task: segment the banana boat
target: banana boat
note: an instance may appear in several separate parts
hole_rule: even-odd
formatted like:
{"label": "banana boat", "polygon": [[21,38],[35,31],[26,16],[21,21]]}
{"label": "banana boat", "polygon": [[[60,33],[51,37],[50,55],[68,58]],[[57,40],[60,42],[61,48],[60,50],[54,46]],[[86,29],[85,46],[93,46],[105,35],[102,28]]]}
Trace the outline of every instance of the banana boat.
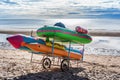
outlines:
{"label": "banana boat", "polygon": [[37,35],[39,36],[46,37],[51,37],[51,38],[55,37],[59,40],[64,41],[69,41],[82,44],[87,44],[91,42],[92,40],[92,38],[87,34],[79,33],[75,31],[74,31],[64,28],[53,26],[45,26],[41,28],[40,27],[37,31]]}

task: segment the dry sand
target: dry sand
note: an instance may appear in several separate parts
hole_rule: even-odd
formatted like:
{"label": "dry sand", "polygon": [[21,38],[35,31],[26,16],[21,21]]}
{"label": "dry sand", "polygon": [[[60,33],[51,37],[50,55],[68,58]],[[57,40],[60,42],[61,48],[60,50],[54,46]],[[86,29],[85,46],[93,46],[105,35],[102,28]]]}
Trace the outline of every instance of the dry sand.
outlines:
{"label": "dry sand", "polygon": [[43,70],[40,63],[42,57],[40,55],[36,55],[36,53],[33,57],[33,61],[31,64],[30,61],[31,54],[27,52],[18,50],[0,50],[0,79],[3,80],[120,80],[120,56],[111,56],[93,55],[85,55],[84,58],[84,62],[81,62],[79,63],[79,67],[75,67],[74,68],[75,64],[74,62],[71,62],[71,66],[73,66],[73,68],[69,69],[71,70],[67,72],[63,72],[59,69],[59,65],[58,67],[53,67],[52,65],[52,69],[48,70],[50,71]]}

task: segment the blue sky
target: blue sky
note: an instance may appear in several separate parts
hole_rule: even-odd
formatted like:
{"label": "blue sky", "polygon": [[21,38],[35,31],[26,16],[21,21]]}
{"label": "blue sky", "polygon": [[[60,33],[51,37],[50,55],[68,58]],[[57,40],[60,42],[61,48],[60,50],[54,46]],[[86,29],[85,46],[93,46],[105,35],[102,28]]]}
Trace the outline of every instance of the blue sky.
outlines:
{"label": "blue sky", "polygon": [[[120,30],[120,26],[119,28],[120,22],[120,0],[0,0],[0,28],[10,28],[10,29],[15,27],[15,28],[19,26],[21,28],[25,28],[23,27],[30,28],[37,28],[41,26],[39,25],[52,25],[57,22],[62,22],[67,26],[72,29],[77,25],[79,25],[85,28],[90,29],[105,29],[116,30]],[[20,20],[15,20],[16,19],[22,19]],[[46,20],[46,19],[50,19],[50,20]],[[5,19],[9,19],[10,20],[7,20]],[[54,20],[51,20],[52,18]],[[13,20],[11,20],[12,18]],[[23,20],[24,19],[26,20]],[[42,20],[44,21],[41,21]]]}
{"label": "blue sky", "polygon": [[107,19],[109,18],[114,19],[112,18],[119,19],[120,19],[120,0],[0,0],[0,19],[18,19],[20,18],[25,19],[32,19],[49,18],[107,18]]}

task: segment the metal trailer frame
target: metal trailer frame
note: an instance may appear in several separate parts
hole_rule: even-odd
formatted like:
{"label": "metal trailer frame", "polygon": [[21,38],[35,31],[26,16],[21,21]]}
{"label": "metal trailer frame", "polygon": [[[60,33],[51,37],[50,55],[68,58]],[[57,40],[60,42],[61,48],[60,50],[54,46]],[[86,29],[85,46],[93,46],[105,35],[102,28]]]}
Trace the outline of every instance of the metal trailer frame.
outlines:
{"label": "metal trailer frame", "polygon": [[[82,58],[81,60],[77,60],[73,59],[70,58],[70,51],[71,45],[71,41],[69,41],[69,46],[68,57],[64,57],[56,56],[54,54],[54,46],[55,38],[53,38],[52,45],[52,52],[51,53],[47,55],[46,54],[44,55],[43,53],[43,57],[41,61],[41,62],[43,69],[47,69],[47,70],[51,68],[51,65],[55,66],[61,66],[60,67],[60,69],[65,72],[67,72],[70,68],[71,67],[73,66],[70,64],[70,61],[72,61],[76,62],[78,68],[80,62],[83,61],[84,51],[84,46],[83,44]],[[31,58],[30,62],[32,62],[34,52],[30,52],[33,54],[31,54]],[[58,59],[57,64],[57,65],[55,63],[55,59],[57,58]],[[52,58],[53,59],[50,58],[51,56]]]}

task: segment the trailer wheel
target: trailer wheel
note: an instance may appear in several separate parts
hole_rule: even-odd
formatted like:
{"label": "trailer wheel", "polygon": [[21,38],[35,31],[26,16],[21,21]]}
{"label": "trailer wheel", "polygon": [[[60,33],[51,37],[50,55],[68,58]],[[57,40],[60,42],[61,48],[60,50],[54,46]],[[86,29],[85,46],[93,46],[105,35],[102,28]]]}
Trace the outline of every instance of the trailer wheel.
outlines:
{"label": "trailer wheel", "polygon": [[69,60],[67,59],[63,59],[61,63],[60,67],[63,72],[65,72],[69,70]]}
{"label": "trailer wheel", "polygon": [[51,66],[51,60],[48,58],[44,58],[42,62],[42,65],[44,69],[49,69]]}

